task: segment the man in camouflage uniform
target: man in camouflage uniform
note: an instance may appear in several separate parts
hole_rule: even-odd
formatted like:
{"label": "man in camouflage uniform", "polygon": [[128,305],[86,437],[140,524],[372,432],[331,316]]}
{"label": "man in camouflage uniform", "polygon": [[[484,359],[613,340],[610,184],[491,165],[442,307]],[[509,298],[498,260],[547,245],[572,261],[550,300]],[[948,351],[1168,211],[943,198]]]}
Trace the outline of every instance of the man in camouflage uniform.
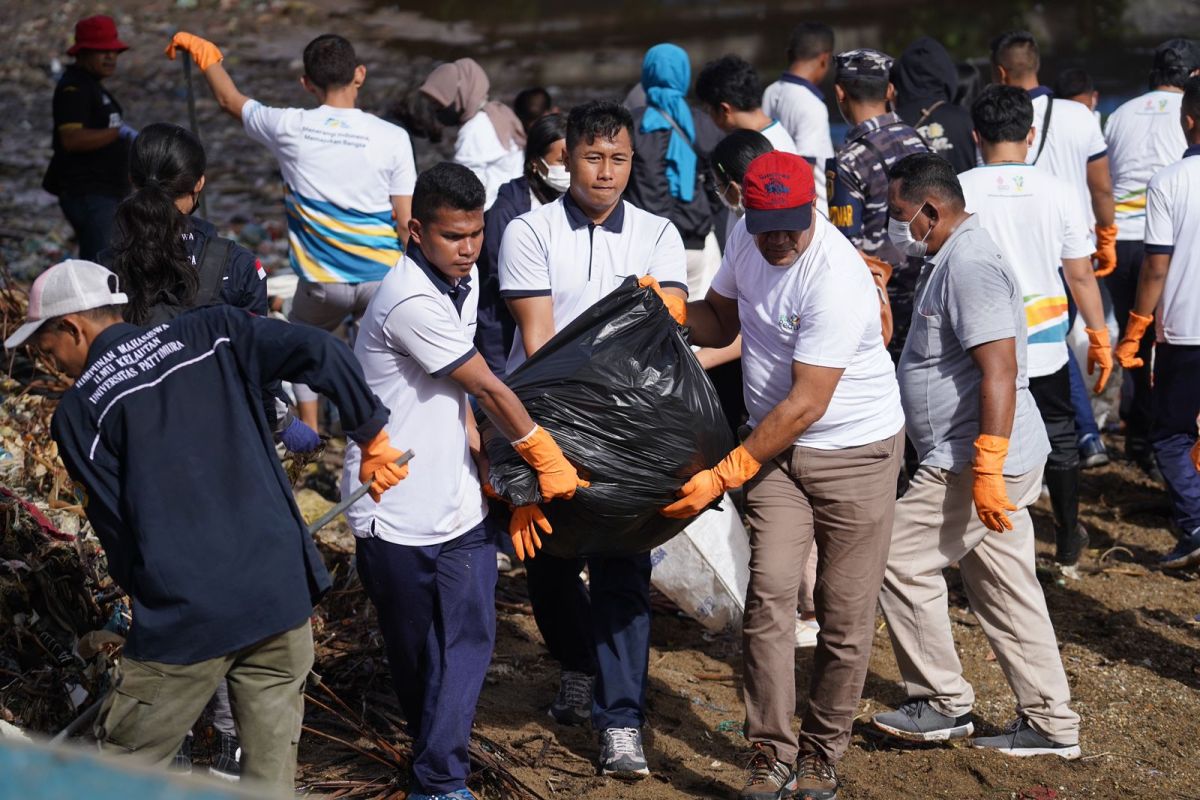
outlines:
{"label": "man in camouflage uniform", "polygon": [[880,259],[893,267],[887,289],[893,317],[893,336],[888,349],[897,361],[910,324],[913,293],[920,268],[920,259],[905,259],[887,238],[887,210],[888,170],[905,155],[930,149],[915,130],[889,109],[895,91],[889,80],[893,59],[884,53],[870,49],[855,49],[838,54],[835,58],[835,89],[838,106],[846,122],[852,126],[827,172],[830,220],[864,255]]}

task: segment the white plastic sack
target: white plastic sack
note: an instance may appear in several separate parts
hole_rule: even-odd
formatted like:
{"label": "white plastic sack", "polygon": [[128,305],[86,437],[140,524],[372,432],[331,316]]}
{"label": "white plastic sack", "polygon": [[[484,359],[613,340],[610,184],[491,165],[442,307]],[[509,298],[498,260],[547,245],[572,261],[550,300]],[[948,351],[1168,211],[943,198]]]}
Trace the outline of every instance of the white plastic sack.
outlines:
{"label": "white plastic sack", "polygon": [[655,588],[674,602],[685,613],[713,632],[735,631],[741,628],[749,574],[748,565],[750,554],[748,536],[732,502],[726,494],[719,509],[706,511],[678,535],[652,551],[651,558],[653,569],[651,581]]}

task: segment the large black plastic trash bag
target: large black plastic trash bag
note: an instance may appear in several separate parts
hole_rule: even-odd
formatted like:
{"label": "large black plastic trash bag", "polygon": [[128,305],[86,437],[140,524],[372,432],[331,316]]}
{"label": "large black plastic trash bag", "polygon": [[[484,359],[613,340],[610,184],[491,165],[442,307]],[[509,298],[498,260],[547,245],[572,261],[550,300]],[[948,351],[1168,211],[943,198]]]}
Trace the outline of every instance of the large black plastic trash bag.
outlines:
{"label": "large black plastic trash bag", "polygon": [[[715,390],[659,297],[630,278],[556,335],[506,381],[535,421],[548,430],[591,487],[579,489],[571,500],[557,500],[542,506],[555,532],[541,538],[546,552],[559,556],[618,555],[648,551],[681,531],[689,522],[662,517],[658,510],[676,499],[679,487],[692,475],[719,462],[735,446]],[[479,427],[491,464],[491,482],[496,491],[516,506],[540,501],[535,474],[482,413],[478,415]]]}

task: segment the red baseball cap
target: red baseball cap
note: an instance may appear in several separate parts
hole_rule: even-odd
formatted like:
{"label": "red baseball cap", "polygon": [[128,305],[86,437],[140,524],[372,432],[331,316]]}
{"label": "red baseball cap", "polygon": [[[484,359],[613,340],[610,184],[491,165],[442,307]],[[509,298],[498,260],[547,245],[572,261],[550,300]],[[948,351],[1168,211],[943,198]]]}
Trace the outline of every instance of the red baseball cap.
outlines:
{"label": "red baseball cap", "polygon": [[743,183],[743,199],[747,232],[754,234],[783,230],[792,231],[807,230],[811,223],[815,189],[812,168],[805,159],[797,155],[776,151],[771,151],[758,156],[747,166]]}
{"label": "red baseball cap", "polygon": [[80,20],[75,27],[75,43],[68,49],[67,54],[73,56],[84,50],[107,51],[124,51],[130,47],[119,39],[115,22],[111,17],[104,15],[96,15]]}

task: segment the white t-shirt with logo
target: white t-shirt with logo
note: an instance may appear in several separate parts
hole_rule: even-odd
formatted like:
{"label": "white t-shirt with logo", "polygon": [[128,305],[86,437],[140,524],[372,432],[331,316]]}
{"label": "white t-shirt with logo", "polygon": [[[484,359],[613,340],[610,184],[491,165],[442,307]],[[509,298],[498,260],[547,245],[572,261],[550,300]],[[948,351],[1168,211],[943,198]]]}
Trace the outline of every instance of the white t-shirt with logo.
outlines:
{"label": "white t-shirt with logo", "polygon": [[[824,176],[826,171],[826,161],[833,159],[835,154],[832,142],[829,121],[829,112],[819,89],[808,82],[786,73],[781,78],[767,87],[764,91],[762,102],[763,111],[781,124],[793,141],[795,152],[805,158],[814,160],[814,175]],[[827,191],[824,179],[815,181],[818,211],[828,216]],[[776,149],[785,149],[775,144]]]}
{"label": "white t-shirt with logo", "polygon": [[741,219],[729,236],[721,267],[713,281],[712,290],[738,303],[743,345],[744,396],[752,427],[758,425],[791,392],[793,362],[844,369],[825,414],[798,438],[794,444],[821,450],[835,450],[865,445],[891,437],[905,426],[895,368],[884,346],[880,325],[880,301],[872,276],[856,249],[826,218],[813,215],[814,235],[809,245],[793,265],[782,269],[766,262]]}
{"label": "white t-shirt with logo", "polygon": [[285,183],[291,265],[302,280],[317,282],[356,283],[381,280],[401,255],[391,201],[392,196],[411,196],[417,178],[410,138],[405,130],[361,110],[321,106],[315,109],[273,108],[251,99],[243,106],[242,121],[248,136],[268,147],[277,159]]}
{"label": "white t-shirt with logo", "polygon": [[512,142],[507,148],[502,145],[492,121],[484,111],[479,111],[460,127],[455,144],[454,161],[472,170],[483,184],[486,192],[485,210],[493,204],[502,185],[523,175],[524,169],[524,149]]}
{"label": "white t-shirt with logo", "polygon": [[1200,145],[1186,148],[1183,159],[1165,167],[1152,178],[1148,189],[1145,240],[1145,254],[1171,254],[1171,259],[1161,299],[1155,314],[1157,341],[1180,345],[1200,345]]}
{"label": "white t-shirt with logo", "polygon": [[959,175],[968,211],[976,215],[981,225],[990,235],[1017,277],[1023,299],[1028,333],[1028,376],[1039,377],[1055,373],[1067,363],[1068,301],[1060,271],[1062,259],[1090,257],[1094,251],[1083,210],[1072,187],[1046,171],[1024,164],[995,164],[975,168]]}
{"label": "white t-shirt with logo", "polygon": [[[413,449],[415,456],[408,477],[384,493],[379,504],[366,495],[346,512],[353,534],[362,537],[375,536],[392,543],[409,546],[426,546],[450,541],[482,523],[486,508],[475,463],[470,453],[465,420],[471,412],[467,393],[447,375],[475,355],[474,339],[478,301],[478,273],[476,269],[456,289],[433,268],[406,255],[383,280],[363,316],[353,349],[371,389],[391,412],[385,429],[395,449]],[[361,450],[351,441],[346,448],[342,488],[343,497],[357,488]]]}
{"label": "white t-shirt with logo", "polygon": [[1037,165],[1064,181],[1074,189],[1080,205],[1084,210],[1089,233],[1095,222],[1087,180],[1087,165],[1091,161],[1107,155],[1107,146],[1098,121],[1088,107],[1076,101],[1055,98],[1049,122],[1049,135],[1041,155],[1037,156],[1046,127],[1046,113],[1051,97],[1047,92],[1036,91],[1032,101],[1035,138],[1027,156],[1026,163]]}
{"label": "white t-shirt with logo", "polygon": [[[504,230],[498,259],[501,296],[508,299],[539,296],[552,298],[555,332],[561,330],[586,310],[617,288],[628,276],[654,276],[661,286],[687,290],[686,255],[680,233],[670,221],[622,201],[601,225],[592,225],[568,192],[558,199],[515,218]],[[527,359],[519,327],[507,363],[509,374]]]}
{"label": "white t-shirt with logo", "polygon": [[1160,169],[1176,161],[1187,145],[1180,122],[1180,112],[1183,96],[1182,92],[1155,90],[1125,102],[1109,117],[1104,132],[1108,145],[1119,240],[1141,241],[1144,237],[1146,221],[1146,192],[1150,180]]}

